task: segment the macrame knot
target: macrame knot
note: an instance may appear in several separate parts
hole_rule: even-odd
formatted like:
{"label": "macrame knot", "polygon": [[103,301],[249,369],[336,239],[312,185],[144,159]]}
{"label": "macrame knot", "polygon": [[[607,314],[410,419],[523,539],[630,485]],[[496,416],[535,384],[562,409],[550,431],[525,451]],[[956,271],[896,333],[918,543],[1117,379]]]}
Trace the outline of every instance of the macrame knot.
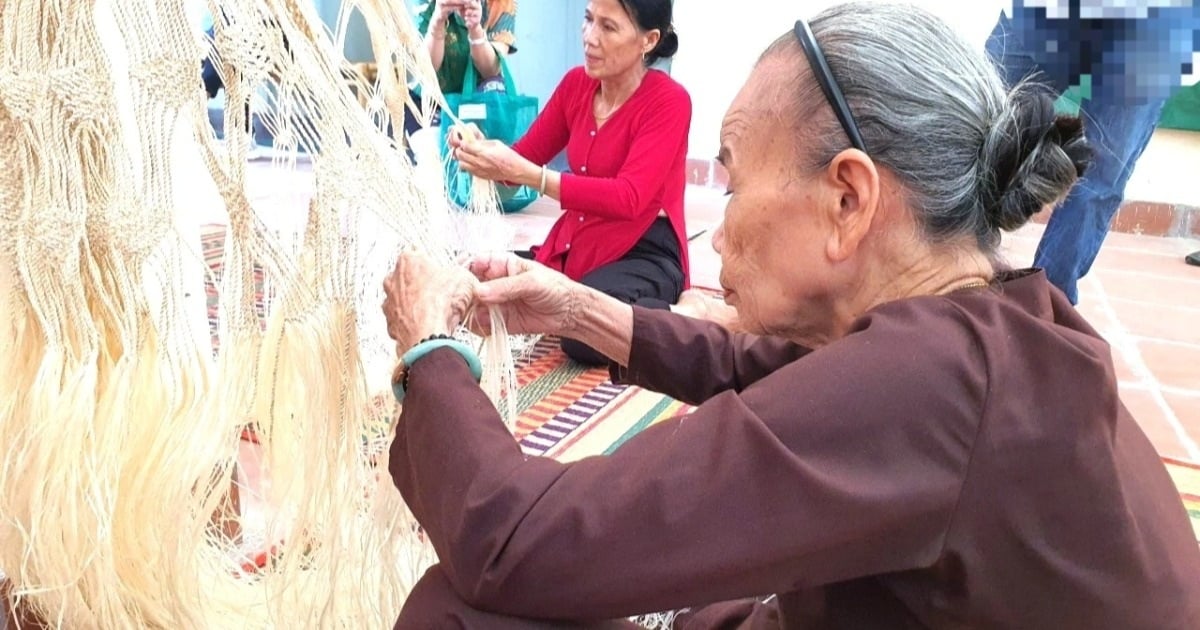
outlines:
{"label": "macrame knot", "polygon": [[7,110],[12,118],[19,122],[35,122],[41,119],[49,106],[51,93],[51,74],[41,70],[29,70],[17,72],[6,70],[0,72],[0,106]]}
{"label": "macrame knot", "polygon": [[81,216],[75,215],[69,209],[58,206],[36,208],[26,216],[17,229],[16,240],[20,249],[25,252],[28,258],[41,261],[51,268],[60,268],[71,256],[78,256],[78,245],[84,234],[84,221]]}
{"label": "macrame knot", "polygon": [[162,55],[151,59],[131,70],[131,76],[142,93],[152,95],[159,101],[174,109],[181,108],[195,97],[201,83],[192,59],[183,57]]}
{"label": "macrame knot", "polygon": [[103,220],[105,226],[103,231],[111,235],[121,235],[119,239],[113,239],[112,248],[139,263],[147,258],[156,248],[160,247],[170,228],[169,215],[162,212],[152,213],[141,196],[130,196],[109,204]]}
{"label": "macrame knot", "polygon": [[[282,47],[277,51],[268,45],[272,38],[278,38],[278,34],[270,31],[263,25],[251,26],[255,23],[251,20],[249,24],[228,24],[216,32],[214,42],[216,49],[222,51],[221,62],[226,69],[232,69],[242,73],[246,82],[253,86],[266,82],[276,64],[276,52],[282,52]],[[226,83],[234,82],[234,77],[224,76]]]}
{"label": "macrame knot", "polygon": [[107,72],[97,67],[82,67],[78,66],[54,71],[46,77],[50,96],[64,108],[69,128],[98,123],[104,127],[110,127],[114,122],[115,106],[112,96],[114,89]]}
{"label": "macrame knot", "polygon": [[[10,119],[5,118],[0,111],[0,138],[8,139],[9,145],[5,152],[0,153],[0,220],[9,225],[19,220],[26,204],[25,197],[25,175],[24,170],[17,166],[18,161],[13,157],[17,150],[14,140],[18,133]],[[0,230],[7,236],[7,230]]]}
{"label": "macrame knot", "polygon": [[68,126],[108,119],[110,108],[105,107],[111,100],[112,86],[105,72],[98,67],[73,66],[0,73],[0,103],[17,122],[33,122],[42,120],[53,113],[47,111],[55,106],[65,109]]}

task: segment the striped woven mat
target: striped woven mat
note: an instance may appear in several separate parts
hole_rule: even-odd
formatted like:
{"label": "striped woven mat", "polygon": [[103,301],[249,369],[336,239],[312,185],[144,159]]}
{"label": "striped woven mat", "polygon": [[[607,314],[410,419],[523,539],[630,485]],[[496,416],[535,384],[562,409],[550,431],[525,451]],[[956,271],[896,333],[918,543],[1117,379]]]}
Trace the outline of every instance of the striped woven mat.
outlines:
{"label": "striped woven mat", "polygon": [[1182,461],[1169,458],[1163,458],[1168,470],[1181,494],[1185,508],[1190,515],[1192,524],[1198,540],[1200,540],[1200,464]]}
{"label": "striped woven mat", "polygon": [[611,453],[632,435],[658,421],[691,411],[692,407],[663,395],[636,387],[611,384],[605,368],[584,368],[568,359],[560,349],[556,338],[544,336],[518,364],[518,382],[520,386],[514,434],[524,453],[570,461],[591,455]]}

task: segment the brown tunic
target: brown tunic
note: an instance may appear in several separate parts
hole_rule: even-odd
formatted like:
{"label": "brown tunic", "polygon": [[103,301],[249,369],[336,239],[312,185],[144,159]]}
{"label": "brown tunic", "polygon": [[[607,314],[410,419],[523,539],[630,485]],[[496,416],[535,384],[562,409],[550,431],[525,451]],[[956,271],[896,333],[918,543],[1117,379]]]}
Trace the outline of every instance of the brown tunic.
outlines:
{"label": "brown tunic", "polygon": [[746,627],[823,628],[1035,628],[1200,629],[1200,551],[1176,490],[1154,449],[1118,398],[1109,347],[1040,272],[1011,273],[997,288],[896,301],[864,314],[846,337],[814,352],[776,339],[731,334],[717,326],[660,311],[635,309],[631,364],[613,375],[701,406],[691,414],[652,426],[612,453],[568,464],[523,456],[457,353],[441,349],[414,365],[390,460],[393,479],[438,551],[442,571],[464,604],[497,615],[558,620],[595,620],[779,594],[768,606],[711,606],[696,613],[689,624],[754,611]]}

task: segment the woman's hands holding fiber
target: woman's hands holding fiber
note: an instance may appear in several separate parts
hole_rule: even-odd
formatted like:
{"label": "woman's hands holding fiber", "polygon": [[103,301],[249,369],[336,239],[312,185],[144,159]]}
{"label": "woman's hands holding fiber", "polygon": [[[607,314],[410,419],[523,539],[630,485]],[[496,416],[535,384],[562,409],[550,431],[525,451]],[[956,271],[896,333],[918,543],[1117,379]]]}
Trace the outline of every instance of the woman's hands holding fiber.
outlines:
{"label": "woman's hands holding fiber", "polygon": [[400,255],[392,272],[384,281],[385,298],[382,307],[387,321],[388,335],[397,342],[397,355],[402,354],[421,340],[432,335],[451,334],[464,320],[475,296],[476,279],[463,266],[441,265],[428,256],[418,252],[405,252]]}
{"label": "woman's hands holding fiber", "polygon": [[462,169],[474,176],[493,181],[499,181],[529,185],[531,176],[536,177],[540,173],[540,169],[527,160],[510,147],[499,141],[486,139],[475,124],[454,126],[451,131],[448,140],[453,156],[460,164]]}
{"label": "woman's hands holding fiber", "polygon": [[590,290],[541,264],[506,253],[476,255],[468,263],[470,271],[480,282],[474,289],[476,311],[472,326],[478,334],[486,335],[492,333],[489,309],[494,308],[503,316],[507,331],[512,334],[568,334],[579,326],[580,308]]}

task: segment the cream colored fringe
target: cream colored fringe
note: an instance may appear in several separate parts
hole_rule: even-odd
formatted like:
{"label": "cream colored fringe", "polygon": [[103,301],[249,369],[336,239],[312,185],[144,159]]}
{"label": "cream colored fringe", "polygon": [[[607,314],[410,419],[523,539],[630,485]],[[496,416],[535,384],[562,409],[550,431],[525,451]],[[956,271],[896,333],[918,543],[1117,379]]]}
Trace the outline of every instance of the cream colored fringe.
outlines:
{"label": "cream colored fringe", "polygon": [[[409,75],[423,83],[426,105],[443,100],[404,0],[347,0],[334,35],[324,30],[310,3],[297,0],[223,0],[210,3],[218,24],[213,42],[202,42],[187,25],[182,0],[4,0],[0,5],[0,243],[0,440],[6,446],[0,470],[0,564],[19,600],[56,628],[389,628],[416,578],[436,559],[386,474],[395,409],[386,383],[395,354],[380,313],[381,281],[401,247],[417,247],[449,262],[462,249],[495,249],[495,187],[479,180],[465,217],[449,212],[436,155],[413,167],[380,129],[403,129]],[[220,290],[220,353],[212,359],[208,336],[187,322],[189,251],[177,212],[188,161],[205,164],[230,220]],[[253,101],[282,147],[320,146],[312,157],[314,194],[296,238],[267,227],[249,198],[244,107]],[[213,524],[228,500],[243,425],[257,425],[269,515],[243,514],[240,541]],[[515,376],[502,322],[495,318],[498,333],[484,342],[485,387],[510,421],[515,416]],[[381,73],[377,86],[346,78],[343,37],[353,10],[365,15]],[[211,46],[226,86],[226,143],[218,146],[208,128],[196,68]],[[263,571],[244,572],[244,550],[253,541],[280,549]],[[262,269],[271,302],[265,327],[254,310],[256,265]],[[347,85],[366,95],[372,107],[365,112]],[[276,166],[295,167],[286,155]]]}

